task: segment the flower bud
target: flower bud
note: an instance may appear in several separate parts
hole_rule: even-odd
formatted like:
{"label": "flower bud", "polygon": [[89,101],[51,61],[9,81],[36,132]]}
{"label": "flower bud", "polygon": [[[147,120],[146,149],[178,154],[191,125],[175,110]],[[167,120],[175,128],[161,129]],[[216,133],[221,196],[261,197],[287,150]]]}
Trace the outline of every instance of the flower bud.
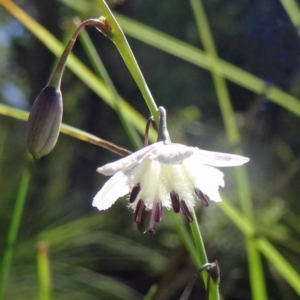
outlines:
{"label": "flower bud", "polygon": [[37,97],[32,107],[29,117],[27,125],[27,149],[36,160],[43,156],[48,154],[54,147],[56,143],[59,133],[60,126],[62,121],[62,114],[63,110],[62,99],[62,95],[60,89],[56,90],[53,86],[46,86]]}

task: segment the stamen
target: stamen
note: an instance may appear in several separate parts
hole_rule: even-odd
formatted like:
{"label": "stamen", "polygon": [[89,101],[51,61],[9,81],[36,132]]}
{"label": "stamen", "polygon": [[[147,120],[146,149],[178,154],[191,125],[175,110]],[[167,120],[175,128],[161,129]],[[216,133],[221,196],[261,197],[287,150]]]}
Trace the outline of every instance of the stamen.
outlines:
{"label": "stamen", "polygon": [[148,146],[148,136],[150,124],[151,124],[156,131],[158,131],[158,128],[157,127],[153,116],[149,117],[147,121],[146,126],[144,137],[144,145],[145,147]]}
{"label": "stamen", "polygon": [[189,210],[185,201],[183,200],[180,201],[180,206],[182,211],[186,218],[187,218],[188,222],[192,222],[193,220],[193,218]]}
{"label": "stamen", "polygon": [[150,234],[154,234],[155,233],[154,228],[154,223],[157,222],[156,219],[157,210],[159,210],[158,205],[158,203],[156,199],[154,202],[153,200],[153,206],[151,212],[150,220],[149,223],[149,227],[148,231]]}
{"label": "stamen", "polygon": [[141,219],[140,223],[137,224],[138,230],[143,233],[145,233],[148,229],[149,223],[151,212],[146,210],[145,208],[144,208],[141,215]]}
{"label": "stamen", "polygon": [[200,190],[201,189],[195,188],[195,190],[194,190],[198,198],[203,202],[205,206],[208,206],[209,205],[209,201],[210,201],[209,197]]}
{"label": "stamen", "polygon": [[143,200],[139,200],[136,207],[134,215],[134,222],[136,223],[140,223],[142,218],[142,215],[145,210],[145,205]]}
{"label": "stamen", "polygon": [[154,218],[155,222],[160,222],[162,218],[162,203],[159,201],[156,206],[156,208]]}
{"label": "stamen", "polygon": [[171,190],[170,196],[172,204],[173,209],[175,213],[178,213],[180,210],[180,201],[179,196],[176,192],[172,191]]}
{"label": "stamen", "polygon": [[137,196],[141,189],[139,182],[138,184],[137,184],[133,187],[130,195],[129,202],[132,203],[135,201]]}

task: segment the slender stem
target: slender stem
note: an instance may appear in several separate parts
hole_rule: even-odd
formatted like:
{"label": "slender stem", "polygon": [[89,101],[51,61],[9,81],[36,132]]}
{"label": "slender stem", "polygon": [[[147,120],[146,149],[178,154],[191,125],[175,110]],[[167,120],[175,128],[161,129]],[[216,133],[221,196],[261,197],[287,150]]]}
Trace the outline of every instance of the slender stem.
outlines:
{"label": "slender stem", "polygon": [[75,30],[69,41],[62,54],[56,66],[52,75],[51,76],[47,85],[50,85],[58,89],[60,88],[62,76],[68,57],[71,52],[73,47],[80,32],[85,26],[92,25],[98,27],[99,25],[103,26],[101,22],[97,19],[90,19],[83,21]]}
{"label": "slender stem", "polygon": [[51,298],[51,284],[50,267],[48,255],[48,245],[44,242],[39,242],[38,246],[37,257],[38,280],[39,292],[39,300],[50,300]]}
{"label": "slender stem", "polygon": [[[191,213],[193,218],[193,222],[190,223],[190,226],[198,255],[200,265],[196,266],[199,267],[207,263],[208,263],[208,261],[204,245],[200,230],[197,220],[197,217],[194,210],[192,210]],[[208,276],[204,276],[206,280],[206,278]]]}
{"label": "slender stem", "polygon": [[180,239],[185,247],[194,265],[198,267],[201,265],[198,255],[192,240],[191,241],[190,235],[182,221],[178,216],[171,211],[167,211],[167,215],[172,222],[175,227],[180,238]]}
{"label": "slender stem", "polygon": [[13,255],[13,251],[16,241],[23,212],[24,205],[26,197],[30,179],[30,172],[27,165],[25,166],[22,172],[21,179],[17,196],[9,229],[7,239],[6,246],[3,257],[2,261],[2,265],[0,271],[0,300],[3,300],[5,297],[5,289],[8,278],[9,272],[10,267]]}
{"label": "slender stem", "polygon": [[[102,147],[117,154],[121,156],[129,155],[131,152],[124,148],[118,146],[108,141],[86,132],[69,125],[62,124],[60,128],[60,132],[70,136],[89,143]],[[18,109],[2,104],[0,104],[0,115],[2,114],[8,116],[13,117],[20,120],[27,121],[29,113],[22,110]]]}
{"label": "slender stem", "polygon": [[[237,146],[240,142],[240,135],[238,127],[234,117],[233,110],[225,80],[217,71],[218,59],[218,55],[210,28],[203,5],[201,0],[190,0],[193,11],[198,28],[199,34],[205,50],[213,62],[211,67],[211,71],[217,94],[228,141],[233,146]],[[246,237],[246,246],[248,257],[250,280],[252,290],[253,298],[257,300],[263,300],[267,299],[267,295],[265,285],[264,273],[260,256],[256,246],[255,240],[250,237]],[[245,166],[240,167],[235,169],[236,181],[237,181],[239,198],[244,215],[248,218],[252,224],[254,221],[254,215],[249,182]],[[243,152],[240,149],[239,152]]]}
{"label": "slender stem", "polygon": [[[208,263],[208,261],[203,241],[200,230],[199,225],[197,221],[197,217],[194,210],[192,210],[191,213],[193,218],[193,222],[190,223],[190,226],[195,244],[196,245],[197,255],[197,266],[198,268]],[[218,300],[220,299],[218,289],[215,284],[212,284],[208,287],[207,286],[208,274],[204,272],[202,272],[202,276],[204,283],[206,287],[210,289],[208,290],[209,296],[209,300]]]}
{"label": "slender stem", "polygon": [[112,29],[112,33],[109,37],[114,43],[118,49],[123,59],[129,70],[140,90],[152,115],[157,123],[158,125],[158,117],[157,106],[154,100],[145,80],[141,71],[133,54],[126,38],[123,32],[115,18],[104,0],[96,0],[99,6],[103,12],[108,21],[108,22]]}
{"label": "slender stem", "polygon": [[[128,120],[127,116],[120,107],[120,98],[118,93],[109,75],[106,70],[104,65],[95,48],[87,32],[83,29],[79,37],[87,55],[89,58],[98,76],[103,78],[105,83],[109,88],[111,92],[113,97],[112,97],[115,103],[115,109],[118,116],[121,122],[123,127],[135,149],[140,149],[142,146],[141,140],[136,131]],[[75,19],[75,25],[77,22]]]}

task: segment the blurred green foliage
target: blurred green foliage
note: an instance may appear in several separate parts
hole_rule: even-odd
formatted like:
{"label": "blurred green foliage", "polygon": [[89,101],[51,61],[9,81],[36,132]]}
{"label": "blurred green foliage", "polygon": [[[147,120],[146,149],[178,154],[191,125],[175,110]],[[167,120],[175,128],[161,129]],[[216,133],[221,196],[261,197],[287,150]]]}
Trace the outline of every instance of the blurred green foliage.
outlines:
{"label": "blurred green foliage", "polygon": [[[34,163],[27,159],[25,145],[25,122],[0,114],[0,254],[4,254],[11,220],[14,210],[23,168],[31,168],[31,178],[9,273],[4,299],[38,299],[37,244],[43,240],[48,246],[53,299],[142,299],[153,284],[159,285],[155,299],[178,299],[194,271],[194,267],[174,227],[166,215],[158,226],[154,236],[140,234],[134,226],[132,212],[127,208],[124,199],[119,201],[108,211],[98,212],[91,206],[92,198],[107,179],[94,172],[97,167],[118,158],[115,154],[96,146],[61,134],[52,154]],[[266,94],[256,95],[257,87],[246,89],[247,83],[240,85],[229,76],[226,82],[234,112],[231,116],[237,123],[241,138],[239,146],[251,160],[247,168],[254,212],[253,224],[242,224],[247,218],[240,212],[241,220],[233,217],[224,206],[228,202],[238,210],[240,202],[234,170],[224,170],[226,185],[223,192],[227,201],[219,205],[213,202],[207,209],[198,205],[198,218],[209,260],[217,259],[221,270],[220,290],[224,299],[252,299],[245,242],[244,237],[248,235],[257,242],[260,251],[264,254],[263,263],[265,286],[269,299],[299,299],[299,292],[289,282],[265,250],[265,238],[293,268],[293,272],[300,274],[300,210],[297,196],[300,191],[299,169],[299,113],[297,106],[300,95],[299,84],[299,54],[295,55],[299,38],[280,1],[233,1],[207,0],[203,3],[219,57],[226,63],[228,62],[255,75]],[[146,44],[129,36],[128,40],[157,103],[167,108],[171,140],[215,151],[234,152],[235,148],[226,136],[216,91],[209,68],[178,57],[177,48],[163,51],[158,48],[156,40],[149,39]],[[56,61],[55,56],[4,8],[0,0],[0,103],[28,111],[38,93],[46,84]],[[84,82],[67,69],[63,77],[62,88],[64,99],[64,122],[129,149],[135,150],[115,111]],[[130,32],[125,16],[205,51],[204,42],[200,40],[192,9],[188,0],[154,1],[128,0],[124,1],[108,1],[119,15],[120,23]],[[102,14],[94,0],[76,1],[65,0],[53,1],[24,0],[18,3],[23,9],[58,39],[65,42],[74,28],[73,18],[95,18]],[[149,115],[149,111],[134,81],[114,45],[93,28],[86,28],[119,95],[134,107],[146,119]],[[271,69],[263,65],[263,53],[269,53],[262,45],[262,40],[277,51]],[[77,41],[73,53],[93,71],[93,66],[83,46]],[[283,68],[285,56],[294,57],[293,68],[285,69],[284,78],[273,77],[277,68]],[[198,299],[204,292],[200,282],[189,299]],[[271,104],[275,94],[272,82],[283,92],[276,96],[278,106]],[[138,37],[138,25],[128,19],[132,30]],[[288,106],[289,100],[286,95],[293,96],[294,106]],[[257,62],[266,72],[261,73],[255,67]],[[244,227],[255,232],[253,238]]]}

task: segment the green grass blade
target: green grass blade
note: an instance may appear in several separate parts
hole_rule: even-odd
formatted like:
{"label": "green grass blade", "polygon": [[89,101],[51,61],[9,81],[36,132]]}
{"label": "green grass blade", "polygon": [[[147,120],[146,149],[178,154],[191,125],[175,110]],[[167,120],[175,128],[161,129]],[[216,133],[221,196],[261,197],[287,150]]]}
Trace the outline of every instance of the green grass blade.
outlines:
{"label": "green grass blade", "polygon": [[5,289],[9,274],[9,271],[13,255],[13,250],[16,243],[18,233],[23,212],[24,205],[29,185],[30,177],[30,172],[27,164],[23,169],[21,177],[20,186],[19,184],[18,192],[15,203],[7,238],[6,246],[2,260],[0,272],[0,300],[5,299]]}
{"label": "green grass blade", "polygon": [[[300,276],[294,268],[290,264],[274,247],[266,238],[259,237],[255,241],[256,246],[260,251],[272,264],[289,285],[293,288],[296,293],[300,296],[300,286],[299,284],[300,280]],[[223,201],[219,203],[219,206],[243,233],[245,235],[249,237],[255,237],[255,230],[253,226],[237,209],[232,206],[226,198],[222,194]]]}
{"label": "green grass blade", "polygon": [[227,79],[245,88],[258,94],[265,94],[267,98],[289,111],[298,116],[300,116],[300,101],[294,97],[283,91],[275,86],[271,86],[267,87],[264,81],[246,71],[221,59],[214,59],[203,51],[197,48],[143,24],[132,20],[119,14],[115,13],[117,19],[124,32],[130,36],[179,58],[203,68],[210,70],[214,68],[217,73]]}
{"label": "green grass blade", "polygon": [[[228,142],[233,146],[240,143],[240,136],[238,127],[234,117],[234,114],[225,80],[217,71],[218,59],[217,49],[216,49],[213,38],[203,5],[202,4],[201,0],[190,0],[190,1],[197,25],[201,40],[203,42],[204,48],[210,58],[214,60],[211,70],[212,75],[216,90],[224,124]],[[254,239],[246,236],[246,246],[248,257],[249,272],[253,298],[259,300],[263,300],[267,299],[263,269],[259,252],[256,247]],[[239,197],[244,214],[253,223],[253,210],[249,184],[245,167],[241,167],[235,169],[239,193]]]}
{"label": "green grass blade", "polygon": [[51,282],[50,269],[50,265],[48,255],[48,245],[44,242],[39,242],[38,246],[37,257],[38,280],[39,294],[39,300],[51,300]]}
{"label": "green grass blade", "polygon": [[112,34],[111,39],[114,43],[118,49],[126,65],[134,79],[141,92],[152,115],[157,123],[158,125],[158,117],[157,106],[154,100],[145,80],[141,71],[133,54],[126,38],[122,30],[114,16],[108,6],[104,0],[96,0],[98,4],[108,21],[112,29]]}
{"label": "green grass blade", "polygon": [[[83,141],[91,143],[95,145],[100,146],[122,156],[130,154],[131,152],[110,142],[88,133],[84,131],[68,125],[62,123],[60,130],[63,133]],[[16,118],[22,120],[27,121],[29,113],[19,109],[13,108],[4,104],[0,104],[0,114]]]}
{"label": "green grass blade", "polygon": [[295,0],[280,0],[283,6],[290,18],[295,27],[299,29],[298,30],[299,32],[300,18],[300,11],[299,6]]}

